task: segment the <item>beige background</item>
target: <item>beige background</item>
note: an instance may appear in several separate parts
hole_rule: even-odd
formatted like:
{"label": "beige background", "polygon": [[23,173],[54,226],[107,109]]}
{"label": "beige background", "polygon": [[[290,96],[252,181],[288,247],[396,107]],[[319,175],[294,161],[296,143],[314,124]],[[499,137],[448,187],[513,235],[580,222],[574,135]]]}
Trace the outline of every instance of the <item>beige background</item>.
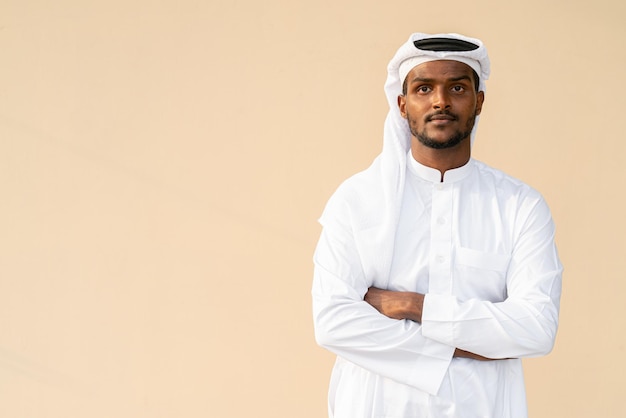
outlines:
{"label": "beige background", "polygon": [[0,0],[0,418],[325,417],[327,384],[333,356],[315,345],[310,314],[311,257],[320,230],[316,220],[329,196],[342,179],[366,167],[381,149],[382,124],[387,110],[383,90],[387,62],[412,31],[456,31],[485,40],[494,66],[474,155],[538,188],[548,200],[558,227],[558,243],[565,268],[561,326],[555,350],[548,358],[525,360],[531,417],[624,417],[625,335],[624,155],[626,3],[619,1],[457,1],[437,2],[350,0],[67,1]]}

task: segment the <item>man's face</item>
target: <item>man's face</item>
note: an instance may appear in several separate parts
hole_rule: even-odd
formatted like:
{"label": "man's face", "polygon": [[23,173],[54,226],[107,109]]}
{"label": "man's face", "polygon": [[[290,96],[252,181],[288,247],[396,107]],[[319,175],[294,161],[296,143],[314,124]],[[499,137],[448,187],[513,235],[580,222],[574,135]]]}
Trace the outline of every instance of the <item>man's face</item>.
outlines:
{"label": "man's face", "polygon": [[406,78],[407,90],[406,95],[398,97],[398,103],[401,115],[408,121],[412,135],[428,148],[442,149],[455,147],[470,136],[475,121],[475,117],[480,114],[484,98],[483,92],[476,92],[473,71],[468,65],[457,61],[445,60],[438,60],[421,64],[411,70]]}

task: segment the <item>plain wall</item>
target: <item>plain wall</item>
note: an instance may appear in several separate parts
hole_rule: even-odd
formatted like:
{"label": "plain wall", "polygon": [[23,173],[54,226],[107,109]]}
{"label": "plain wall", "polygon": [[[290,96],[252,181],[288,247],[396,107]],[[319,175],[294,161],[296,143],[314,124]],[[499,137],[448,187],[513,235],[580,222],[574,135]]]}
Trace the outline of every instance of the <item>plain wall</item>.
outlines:
{"label": "plain wall", "polygon": [[381,149],[383,123],[387,110],[383,89],[388,61],[411,32],[459,32],[485,41],[493,64],[473,156],[524,180],[542,192],[551,207],[558,231],[558,244],[565,270],[560,329],[555,350],[545,358],[524,360],[531,417],[625,417],[624,397],[626,306],[624,301],[626,142],[624,138],[626,3],[619,1],[460,1],[436,2],[353,0],[68,1],[0,0],[0,416],[9,418],[324,417],[326,412],[326,393],[333,356],[314,344],[311,314],[312,255],[321,227],[315,222],[329,196],[343,179],[368,166]]}

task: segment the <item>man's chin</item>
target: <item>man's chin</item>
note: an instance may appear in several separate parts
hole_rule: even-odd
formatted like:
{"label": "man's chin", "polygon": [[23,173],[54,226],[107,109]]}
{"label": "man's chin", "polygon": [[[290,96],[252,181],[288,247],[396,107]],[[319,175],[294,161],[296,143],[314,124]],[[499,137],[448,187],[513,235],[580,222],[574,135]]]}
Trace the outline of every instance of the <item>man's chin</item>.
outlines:
{"label": "man's chin", "polygon": [[460,135],[456,135],[452,137],[446,137],[442,138],[436,137],[431,137],[423,135],[418,135],[417,138],[420,143],[429,148],[436,149],[447,149],[455,147],[462,143],[470,135],[464,136]]}

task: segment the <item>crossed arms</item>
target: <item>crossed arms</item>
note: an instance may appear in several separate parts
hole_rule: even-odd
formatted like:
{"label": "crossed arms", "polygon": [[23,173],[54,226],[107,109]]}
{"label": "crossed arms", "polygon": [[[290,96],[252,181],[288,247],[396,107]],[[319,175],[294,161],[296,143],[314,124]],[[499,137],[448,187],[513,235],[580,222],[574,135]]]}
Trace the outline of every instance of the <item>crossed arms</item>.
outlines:
{"label": "crossed arms", "polygon": [[554,228],[546,206],[539,208],[525,224],[526,230],[521,232],[509,264],[506,281],[507,297],[502,302],[473,299],[461,299],[451,294],[400,292],[382,289],[363,269],[362,260],[354,236],[346,226],[339,223],[323,230],[314,256],[315,268],[312,292],[315,333],[318,344],[339,356],[372,372],[431,393],[436,393],[453,357],[463,357],[480,360],[518,358],[545,355],[552,349],[557,327],[561,268],[553,241]]}
{"label": "crossed arms", "polygon": [[[417,292],[393,291],[370,287],[364,297],[364,301],[371,305],[382,314],[390,318],[400,320],[405,319],[420,323],[422,322],[422,313],[425,295]],[[496,360],[456,348],[455,347],[454,357],[461,357],[484,361]]]}

